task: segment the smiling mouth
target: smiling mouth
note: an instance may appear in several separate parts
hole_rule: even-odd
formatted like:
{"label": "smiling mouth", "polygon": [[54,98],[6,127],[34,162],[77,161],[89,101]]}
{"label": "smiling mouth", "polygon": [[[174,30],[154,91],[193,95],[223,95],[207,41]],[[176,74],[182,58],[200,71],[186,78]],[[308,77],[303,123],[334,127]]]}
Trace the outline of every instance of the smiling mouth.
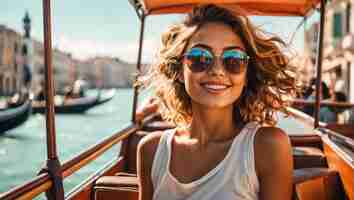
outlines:
{"label": "smiling mouth", "polygon": [[202,84],[200,85],[208,91],[214,93],[219,93],[224,91],[231,87],[232,86],[221,84]]}

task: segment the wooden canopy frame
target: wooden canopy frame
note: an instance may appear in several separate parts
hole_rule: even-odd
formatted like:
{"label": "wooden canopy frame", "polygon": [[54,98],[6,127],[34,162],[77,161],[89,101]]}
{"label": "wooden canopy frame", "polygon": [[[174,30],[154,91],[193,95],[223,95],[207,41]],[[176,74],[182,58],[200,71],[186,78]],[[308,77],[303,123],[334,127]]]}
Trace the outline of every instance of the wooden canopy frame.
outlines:
{"label": "wooden canopy frame", "polygon": [[[202,4],[215,4],[233,11],[242,12],[247,15],[272,16],[301,16],[306,17],[315,9],[319,6],[320,16],[320,28],[318,36],[318,49],[316,59],[317,76],[316,83],[316,95],[314,128],[319,128],[320,93],[321,89],[322,73],[323,52],[324,30],[326,6],[327,0],[128,0],[132,5],[141,21],[137,67],[138,75],[140,74],[141,64],[142,49],[144,36],[145,18],[149,15],[186,13],[192,10],[193,7]],[[138,86],[136,86],[134,92],[132,121],[136,123],[135,115],[138,99]]]}
{"label": "wooden canopy frame", "polygon": [[176,0],[129,0],[132,5],[138,10],[146,15],[169,14],[186,13],[192,10],[193,7],[200,4],[211,4],[209,3],[217,4],[222,7],[226,7],[232,10],[236,9],[240,7],[245,11],[247,15],[287,16],[306,16],[309,11],[315,8],[319,4],[320,0]]}

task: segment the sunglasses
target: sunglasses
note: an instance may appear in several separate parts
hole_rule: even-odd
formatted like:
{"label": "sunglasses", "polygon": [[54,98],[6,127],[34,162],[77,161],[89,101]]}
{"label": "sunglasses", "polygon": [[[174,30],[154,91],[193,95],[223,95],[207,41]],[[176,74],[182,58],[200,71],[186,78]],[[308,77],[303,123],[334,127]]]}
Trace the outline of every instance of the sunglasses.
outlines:
{"label": "sunglasses", "polygon": [[202,48],[196,47],[192,47],[188,52],[184,54],[183,59],[184,64],[186,64],[191,71],[195,73],[202,72],[209,70],[215,63],[215,58],[220,58],[226,71],[233,74],[238,74],[244,71],[248,63],[249,57],[246,53],[240,50],[235,49],[229,50],[224,51],[221,56],[216,56],[208,50]]}

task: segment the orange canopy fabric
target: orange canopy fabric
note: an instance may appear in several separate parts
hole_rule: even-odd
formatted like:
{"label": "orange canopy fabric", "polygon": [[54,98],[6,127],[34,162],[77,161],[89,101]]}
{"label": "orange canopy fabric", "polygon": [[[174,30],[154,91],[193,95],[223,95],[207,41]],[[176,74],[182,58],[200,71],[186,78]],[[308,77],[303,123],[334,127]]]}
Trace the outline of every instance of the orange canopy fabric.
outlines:
{"label": "orange canopy fabric", "polygon": [[305,16],[311,9],[316,7],[320,0],[129,0],[133,2],[137,2],[142,5],[143,9],[145,13],[150,15],[159,14],[171,14],[184,13],[188,12],[195,6],[199,4],[204,4],[213,3],[231,9],[236,9],[241,7],[246,13],[248,15],[255,15],[278,16]]}

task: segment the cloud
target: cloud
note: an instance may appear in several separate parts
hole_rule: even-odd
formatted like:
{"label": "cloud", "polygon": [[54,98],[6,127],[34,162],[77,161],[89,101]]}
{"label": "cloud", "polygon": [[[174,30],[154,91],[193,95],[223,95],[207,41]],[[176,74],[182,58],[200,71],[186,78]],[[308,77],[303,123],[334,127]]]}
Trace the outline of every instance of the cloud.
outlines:
{"label": "cloud", "polygon": [[[90,39],[78,39],[65,35],[61,35],[54,43],[54,47],[71,54],[76,58],[81,59],[86,59],[91,57],[100,56],[107,56],[118,57],[126,61],[135,63],[137,59],[138,49],[138,39],[135,41],[124,41],[120,40],[114,41],[102,41]],[[142,57],[143,62],[150,62],[153,60],[154,54],[160,43],[155,39],[147,38],[144,41],[144,49]]]}

